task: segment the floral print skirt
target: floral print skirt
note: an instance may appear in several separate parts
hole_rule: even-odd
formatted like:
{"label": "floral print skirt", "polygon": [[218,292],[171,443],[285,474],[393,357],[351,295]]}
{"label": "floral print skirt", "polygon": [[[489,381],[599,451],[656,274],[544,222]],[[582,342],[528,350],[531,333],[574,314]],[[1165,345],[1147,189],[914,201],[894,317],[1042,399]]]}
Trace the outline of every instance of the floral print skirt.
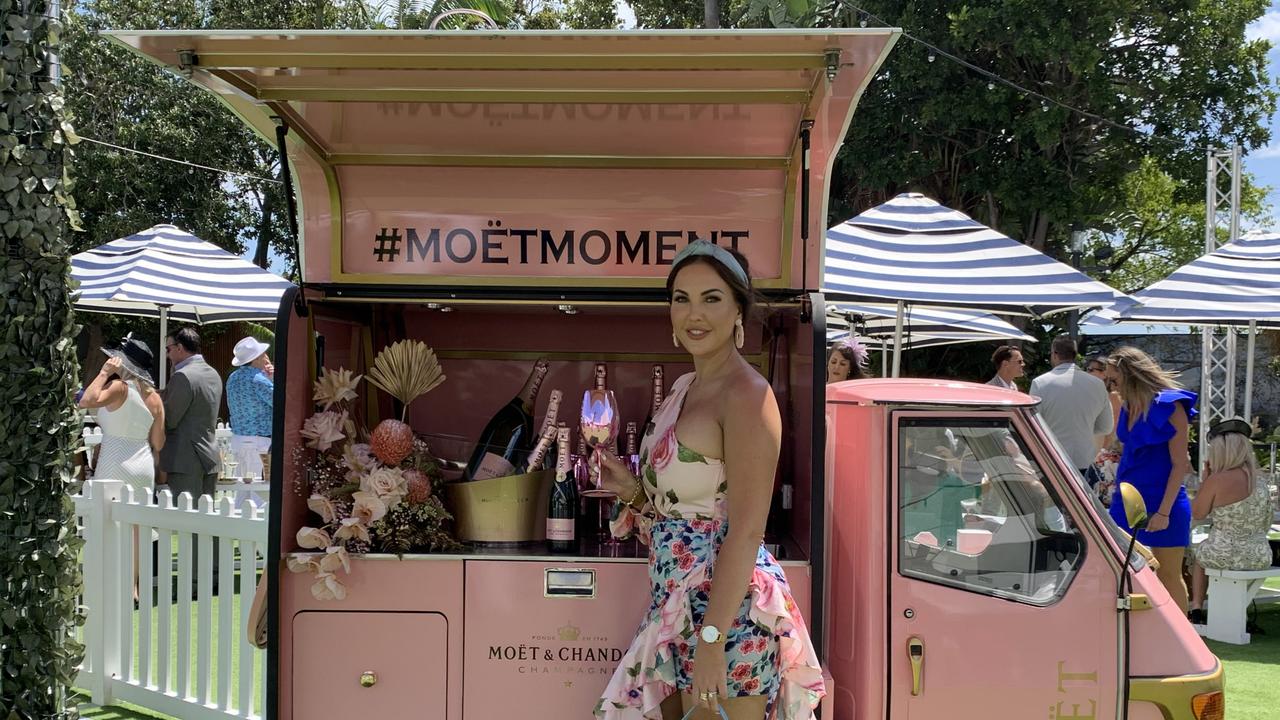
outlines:
{"label": "floral print skirt", "polygon": [[[651,527],[649,566],[652,600],[635,638],[594,710],[596,717],[633,720],[661,718],[660,703],[675,691],[690,692],[694,652],[711,591],[714,558],[727,533],[727,522],[720,520],[658,519]],[[779,720],[808,720],[825,692],[822,675],[805,624],[793,600],[782,569],[762,545],[748,591],[730,628],[726,630],[727,688],[730,696],[768,696],[767,716]]]}

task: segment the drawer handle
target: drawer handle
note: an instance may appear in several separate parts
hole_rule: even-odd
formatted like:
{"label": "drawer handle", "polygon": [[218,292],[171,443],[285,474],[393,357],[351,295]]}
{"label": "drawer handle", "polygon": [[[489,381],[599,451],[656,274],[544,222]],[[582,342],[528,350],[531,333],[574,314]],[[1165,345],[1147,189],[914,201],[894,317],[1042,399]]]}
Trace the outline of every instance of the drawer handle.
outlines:
{"label": "drawer handle", "polygon": [[377,675],[372,671],[366,671],[361,674],[359,681],[361,686],[365,688],[370,688],[377,684]]}
{"label": "drawer handle", "polygon": [[596,582],[595,569],[564,569],[546,568],[544,579],[544,597],[587,598],[594,598],[596,594]]}

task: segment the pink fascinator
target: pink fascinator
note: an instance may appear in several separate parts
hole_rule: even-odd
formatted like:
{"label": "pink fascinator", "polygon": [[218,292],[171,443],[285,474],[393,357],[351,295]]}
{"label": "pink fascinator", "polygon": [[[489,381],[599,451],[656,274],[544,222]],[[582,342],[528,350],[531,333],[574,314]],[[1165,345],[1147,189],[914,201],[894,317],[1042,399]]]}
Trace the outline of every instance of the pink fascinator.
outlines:
{"label": "pink fascinator", "polygon": [[846,348],[851,352],[857,365],[862,368],[866,368],[869,353],[867,347],[852,335],[848,339],[839,340],[835,345],[838,348]]}

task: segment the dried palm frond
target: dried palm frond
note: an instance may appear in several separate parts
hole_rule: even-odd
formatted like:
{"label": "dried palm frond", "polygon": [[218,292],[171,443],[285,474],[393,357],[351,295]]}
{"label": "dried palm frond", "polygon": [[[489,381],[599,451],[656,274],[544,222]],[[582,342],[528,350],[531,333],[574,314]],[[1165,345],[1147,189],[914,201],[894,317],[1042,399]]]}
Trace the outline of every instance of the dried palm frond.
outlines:
{"label": "dried palm frond", "polygon": [[399,400],[406,408],[412,401],[441,384],[446,379],[434,353],[424,342],[404,340],[384,348],[376,357],[366,377],[369,382]]}

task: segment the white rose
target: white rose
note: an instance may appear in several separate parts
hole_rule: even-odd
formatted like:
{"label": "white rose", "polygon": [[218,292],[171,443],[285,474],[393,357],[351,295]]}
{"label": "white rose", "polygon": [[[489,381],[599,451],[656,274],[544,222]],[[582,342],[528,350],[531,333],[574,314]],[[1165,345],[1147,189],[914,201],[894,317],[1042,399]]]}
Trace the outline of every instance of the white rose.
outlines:
{"label": "white rose", "polygon": [[380,498],[372,493],[361,490],[352,494],[353,504],[351,512],[351,516],[362,520],[365,525],[371,526],[386,515],[388,510],[387,504]]}

